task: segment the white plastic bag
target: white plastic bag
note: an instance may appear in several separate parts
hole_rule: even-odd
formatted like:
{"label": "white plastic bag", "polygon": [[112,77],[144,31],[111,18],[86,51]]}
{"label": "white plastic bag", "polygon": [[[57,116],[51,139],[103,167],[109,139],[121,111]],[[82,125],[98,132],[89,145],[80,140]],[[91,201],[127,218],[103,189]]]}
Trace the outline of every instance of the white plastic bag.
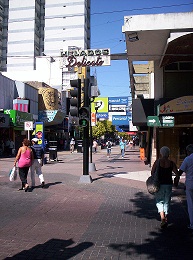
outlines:
{"label": "white plastic bag", "polygon": [[9,174],[9,180],[11,181],[15,181],[17,178],[17,167],[14,166],[11,170]]}

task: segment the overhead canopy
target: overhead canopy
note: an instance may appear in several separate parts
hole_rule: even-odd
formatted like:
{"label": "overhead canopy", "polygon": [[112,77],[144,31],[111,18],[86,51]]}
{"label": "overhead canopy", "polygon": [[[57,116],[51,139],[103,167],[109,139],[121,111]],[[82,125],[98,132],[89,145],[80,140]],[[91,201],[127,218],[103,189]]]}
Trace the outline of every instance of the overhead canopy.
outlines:
{"label": "overhead canopy", "polygon": [[153,116],[154,114],[154,99],[141,99],[137,98],[139,99],[133,99],[132,102],[132,122],[134,126],[147,126],[147,116]]}
{"label": "overhead canopy", "polygon": [[[180,61],[183,60],[187,61],[187,59],[192,61],[192,49],[193,43],[192,39],[193,27],[193,12],[189,12],[185,13],[174,13],[142,15],[124,16],[124,25],[121,30],[125,33],[126,44],[127,48],[127,53],[129,61],[139,61],[162,60],[161,66],[163,66],[169,62],[173,62],[173,59],[168,60],[168,56],[167,55],[172,54],[178,54],[182,55]],[[191,54],[191,57],[185,59],[185,54]],[[133,37],[131,42],[131,36]]]}
{"label": "overhead canopy", "polygon": [[166,47],[167,47],[160,65],[163,66],[165,66],[171,63],[181,61],[193,61],[193,33],[189,33],[189,34],[184,35],[173,40],[168,43]]}

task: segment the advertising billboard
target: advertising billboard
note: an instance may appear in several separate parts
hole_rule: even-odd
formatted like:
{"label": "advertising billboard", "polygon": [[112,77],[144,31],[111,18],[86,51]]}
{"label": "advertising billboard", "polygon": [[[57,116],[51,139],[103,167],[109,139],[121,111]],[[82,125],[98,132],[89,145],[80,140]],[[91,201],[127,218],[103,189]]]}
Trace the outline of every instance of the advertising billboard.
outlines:
{"label": "advertising billboard", "polygon": [[113,115],[112,118],[112,125],[119,125],[117,126],[125,125],[129,125],[129,121],[132,119],[130,117],[122,115]]}
{"label": "advertising billboard", "polygon": [[108,98],[106,97],[98,97],[96,98],[95,98],[94,102],[91,103],[91,112],[96,112],[97,110],[97,113],[108,113]]}

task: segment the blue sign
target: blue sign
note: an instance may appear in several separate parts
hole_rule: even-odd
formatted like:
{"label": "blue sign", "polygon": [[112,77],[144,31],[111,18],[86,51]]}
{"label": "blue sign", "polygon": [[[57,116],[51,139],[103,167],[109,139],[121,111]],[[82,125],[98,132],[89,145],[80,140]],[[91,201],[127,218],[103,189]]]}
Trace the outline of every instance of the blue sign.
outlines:
{"label": "blue sign", "polygon": [[128,105],[128,97],[109,97],[108,100],[108,104],[111,105]]}
{"label": "blue sign", "polygon": [[129,125],[129,121],[131,121],[131,117],[122,115],[113,115],[112,118],[112,125],[120,125],[118,126],[123,125]]}
{"label": "blue sign", "polygon": [[108,113],[96,113],[97,119],[102,119],[100,118],[107,120],[108,118]]}

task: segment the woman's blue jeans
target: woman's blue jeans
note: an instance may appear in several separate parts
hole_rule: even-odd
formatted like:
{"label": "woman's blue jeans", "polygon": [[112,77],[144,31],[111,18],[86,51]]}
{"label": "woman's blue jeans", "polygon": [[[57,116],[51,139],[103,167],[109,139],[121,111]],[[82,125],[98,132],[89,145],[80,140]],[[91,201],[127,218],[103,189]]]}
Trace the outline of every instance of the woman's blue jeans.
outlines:
{"label": "woman's blue jeans", "polygon": [[172,185],[160,185],[160,189],[159,190],[156,194],[155,197],[156,201],[156,205],[158,209],[159,214],[160,212],[164,212],[166,216],[169,212],[170,208],[171,197],[172,191]]}

